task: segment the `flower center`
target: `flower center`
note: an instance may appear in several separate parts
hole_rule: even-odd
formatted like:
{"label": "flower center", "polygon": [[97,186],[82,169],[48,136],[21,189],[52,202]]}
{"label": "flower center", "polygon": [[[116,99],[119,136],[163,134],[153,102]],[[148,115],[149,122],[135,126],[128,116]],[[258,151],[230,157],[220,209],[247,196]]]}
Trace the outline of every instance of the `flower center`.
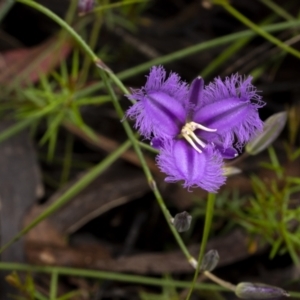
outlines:
{"label": "flower center", "polygon": [[214,132],[218,130],[216,129],[214,129],[208,128],[200,124],[193,122],[189,122],[184,125],[181,130],[181,135],[197,152],[202,153],[202,152],[199,147],[200,146],[204,148],[205,148],[206,144],[196,136],[194,132],[196,129],[200,129],[209,132]]}

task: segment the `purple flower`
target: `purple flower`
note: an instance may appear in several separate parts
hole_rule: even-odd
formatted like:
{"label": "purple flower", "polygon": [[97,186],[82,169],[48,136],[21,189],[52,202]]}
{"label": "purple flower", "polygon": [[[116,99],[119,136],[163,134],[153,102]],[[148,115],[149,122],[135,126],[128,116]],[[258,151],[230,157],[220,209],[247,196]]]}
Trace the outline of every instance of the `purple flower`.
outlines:
{"label": "purple flower", "polygon": [[263,128],[263,123],[258,116],[258,109],[264,105],[251,82],[252,77],[244,78],[238,75],[232,75],[223,81],[218,77],[205,88],[203,79],[199,77],[193,80],[189,88],[176,73],[171,73],[167,79],[165,69],[161,67],[152,67],[145,86],[138,90],[133,90],[128,98],[136,101],[127,112],[127,116],[136,120],[135,126],[144,137],[152,140],[155,147],[160,149],[160,153],[157,158],[159,168],[168,175],[165,181],[172,182],[183,180],[183,185],[188,188],[198,186],[210,192],[215,192],[225,181],[222,168],[224,159],[231,159],[237,156],[237,150]]}

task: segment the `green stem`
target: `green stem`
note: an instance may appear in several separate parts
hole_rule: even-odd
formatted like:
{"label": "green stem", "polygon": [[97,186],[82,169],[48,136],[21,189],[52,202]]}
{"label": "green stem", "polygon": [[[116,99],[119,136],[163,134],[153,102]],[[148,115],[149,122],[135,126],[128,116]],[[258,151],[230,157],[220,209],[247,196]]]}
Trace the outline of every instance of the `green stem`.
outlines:
{"label": "green stem", "polygon": [[[125,282],[137,284],[143,284],[151,286],[158,286],[171,287],[186,288],[190,286],[190,282],[187,282],[175,280],[169,280],[135,275],[109,272],[98,270],[94,270],[71,268],[64,267],[44,266],[33,266],[25,264],[4,262],[0,262],[0,270],[12,271],[10,270],[18,271],[47,273],[50,274],[55,272],[61,276],[74,276],[90,278],[98,279],[111,280],[122,282]],[[226,289],[220,286],[213,284],[201,283],[197,283],[195,287],[200,290],[226,291]]]}
{"label": "green stem", "polygon": [[[206,205],[205,221],[202,240],[201,243],[198,260],[196,270],[194,276],[192,285],[189,291],[189,293],[186,299],[189,300],[192,294],[192,292],[196,284],[199,272],[206,248],[211,226],[213,215],[214,217],[214,208],[216,196],[215,194],[209,193],[208,196],[207,207]],[[235,292],[236,286],[232,284],[229,282],[225,281],[208,271],[204,271],[203,274],[208,278],[219,285],[231,291]]]}
{"label": "green stem", "polygon": [[[47,266],[34,266],[26,264],[5,262],[0,262],[0,270],[7,271],[12,271],[10,270],[29,272],[50,274],[56,272],[61,276],[70,276],[83,277],[97,279],[112,280],[122,282],[127,282],[137,284],[143,284],[151,286],[172,287],[182,288],[186,288],[190,287],[190,282],[175,280],[154,278],[150,277],[127,274],[118,273],[102,271],[98,270],[93,270],[74,268],[63,267]],[[213,284],[201,283],[197,283],[194,287],[200,290],[215,291],[221,291],[228,292],[228,288]],[[300,293],[291,291],[292,292],[288,292],[291,297],[300,298]]]}
{"label": "green stem", "polygon": [[58,274],[56,270],[54,270],[51,274],[50,291],[50,300],[56,300],[57,298],[57,290],[58,278]]}
{"label": "green stem", "polygon": [[157,154],[159,154],[159,150],[158,150],[154,148],[148,144],[141,142],[139,142],[139,146],[144,149],[150,152]]}
{"label": "green stem", "polygon": [[197,266],[194,275],[193,282],[186,300],[189,300],[191,296],[193,290],[198,277],[199,272],[201,264],[202,261],[206,250],[206,247],[210,231],[212,220],[214,213],[214,207],[215,203],[216,195],[212,193],[209,193],[206,207],[205,220],[204,228],[203,233],[200,249],[199,253]]}
{"label": "green stem", "polygon": [[210,272],[208,271],[204,271],[203,274],[208,278],[219,285],[225,288],[234,292],[235,292],[236,288],[237,287],[229,282],[223,280],[216,276]]}
{"label": "green stem", "polygon": [[196,270],[198,273],[203,259],[206,248],[207,243],[211,227],[212,220],[214,213],[214,208],[216,196],[216,194],[210,193],[209,192],[207,203],[205,217],[205,221],[203,233],[199,255],[198,260],[198,265]]}
{"label": "green stem", "polygon": [[214,0],[214,4],[219,4],[232,15],[242,23],[263,37],[270,42],[276,45],[282,49],[298,58],[300,58],[300,52],[295,49],[284,43],[280,40],[270,34],[254,23],[243,15],[226,1],[218,0]]}
{"label": "green stem", "polygon": [[28,225],[23,229],[11,240],[8,243],[1,247],[0,252],[1,254],[5,250],[11,245],[18,240],[25,234],[43,220],[69,201],[71,199],[86,187],[105,170],[117,159],[130,147],[131,143],[130,141],[127,141],[123,144],[115,151],[108,156],[102,161],[94,167],[84,176],[78,181],[58,199],[54,203],[48,207],[37,217]]}

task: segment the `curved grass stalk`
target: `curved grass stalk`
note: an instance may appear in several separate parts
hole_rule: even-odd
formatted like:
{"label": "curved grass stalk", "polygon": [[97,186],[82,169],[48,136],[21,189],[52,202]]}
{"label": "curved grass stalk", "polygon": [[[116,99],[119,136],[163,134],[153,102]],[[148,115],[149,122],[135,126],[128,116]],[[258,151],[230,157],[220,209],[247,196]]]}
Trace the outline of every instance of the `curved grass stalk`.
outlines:
{"label": "curved grass stalk", "polygon": [[[190,282],[185,281],[160,279],[151,277],[135,275],[121,273],[109,272],[98,270],[94,270],[75,268],[62,267],[50,266],[34,266],[26,264],[7,262],[0,262],[0,270],[4,271],[8,271],[12,270],[36,273],[53,274],[53,272],[56,272],[58,276],[71,276],[91,278],[95,279],[112,280],[122,282],[134,283],[139,284],[143,284],[151,286],[171,287],[184,288],[190,288]],[[219,285],[214,284],[202,283],[195,283],[195,289],[211,291],[218,291],[229,292],[230,290]],[[296,298],[300,298],[300,293],[298,292],[289,291],[290,296]]]}
{"label": "curved grass stalk", "polygon": [[228,12],[242,23],[253,30],[254,31],[259,35],[260,35],[270,42],[276,45],[280,48],[296,57],[300,60],[300,52],[294,48],[291,47],[285,43],[270,34],[254,23],[249,19],[247,18],[232,6],[225,0],[214,0],[213,2],[220,5]]}
{"label": "curved grass stalk", "polygon": [[[0,262],[0,270],[10,271],[10,270],[40,273],[53,274],[54,271],[60,276],[77,276],[89,278],[108,280],[112,280],[122,282],[134,283],[139,284],[143,284],[151,286],[173,287],[182,288],[187,288],[190,286],[190,282],[186,282],[177,280],[169,280],[143,276],[127,274],[103,271],[99,270],[93,270],[74,268],[63,267],[49,266],[32,266],[27,264],[15,263],[4,262]],[[206,290],[223,291],[229,291],[224,288],[220,286],[214,284],[202,283],[197,283],[195,286],[196,289]]]}

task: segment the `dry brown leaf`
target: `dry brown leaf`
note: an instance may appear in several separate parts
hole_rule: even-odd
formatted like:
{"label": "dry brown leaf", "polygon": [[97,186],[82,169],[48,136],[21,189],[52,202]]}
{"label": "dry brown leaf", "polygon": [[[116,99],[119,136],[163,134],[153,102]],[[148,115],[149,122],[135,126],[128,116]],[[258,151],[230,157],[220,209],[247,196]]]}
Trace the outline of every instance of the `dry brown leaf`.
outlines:
{"label": "dry brown leaf", "polygon": [[0,67],[0,84],[12,86],[19,85],[26,86],[24,85],[35,83],[39,80],[40,76],[48,74],[64,60],[71,51],[72,45],[69,39],[65,39],[59,42],[59,38],[56,36],[37,46],[29,48],[23,48],[7,51],[1,54]]}

